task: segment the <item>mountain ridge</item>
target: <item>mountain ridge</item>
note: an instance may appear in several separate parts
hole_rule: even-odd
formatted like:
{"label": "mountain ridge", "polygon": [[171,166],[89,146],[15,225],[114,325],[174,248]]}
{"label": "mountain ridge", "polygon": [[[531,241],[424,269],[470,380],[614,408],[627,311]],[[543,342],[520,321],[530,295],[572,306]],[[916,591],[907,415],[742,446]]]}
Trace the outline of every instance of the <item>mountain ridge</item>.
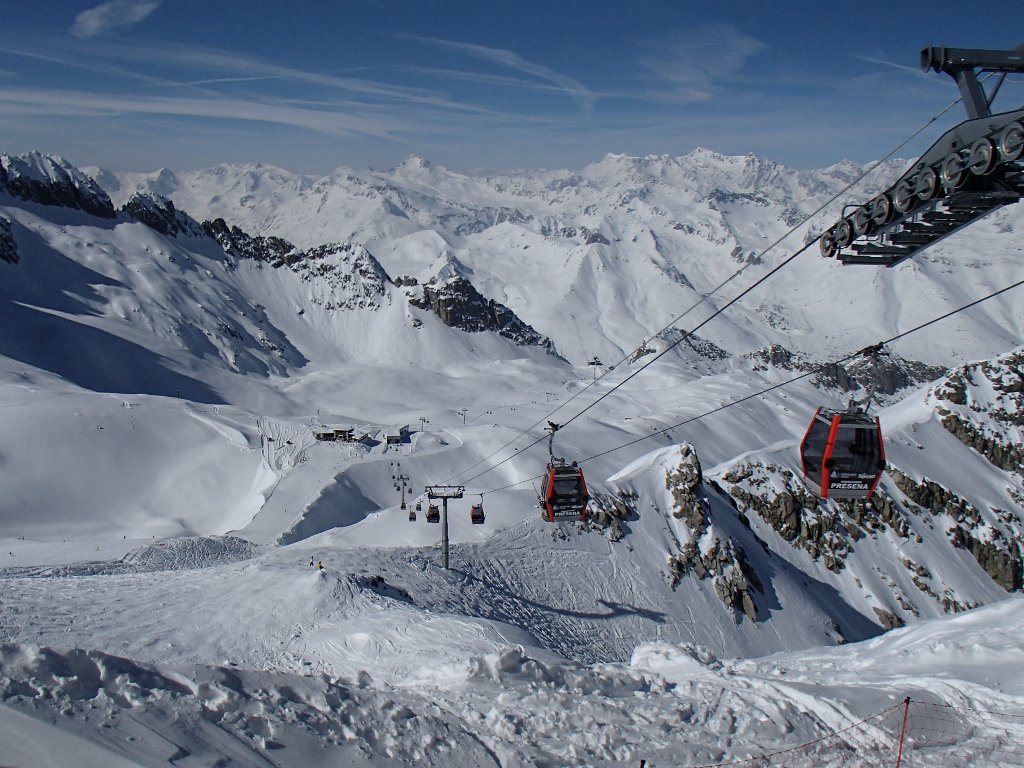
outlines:
{"label": "mountain ridge", "polygon": [[[611,452],[621,440],[646,437],[698,447],[708,483],[679,486],[685,471],[644,445],[594,463],[595,524],[588,533],[630,543],[649,509],[661,510],[675,535],[656,546],[665,580],[720,600],[747,634],[780,604],[766,570],[778,569],[750,553],[765,550],[837,592],[846,603],[829,622],[890,627],[978,604],[1020,587],[1020,520],[1000,518],[1024,490],[1011,468],[990,462],[977,483],[955,477],[955,462],[938,471],[931,452],[906,451],[918,429],[930,431],[942,457],[985,451],[1012,459],[1021,437],[1011,418],[996,430],[973,424],[985,392],[970,390],[974,410],[920,398],[911,389],[932,383],[938,370],[885,349],[873,362],[823,366],[827,348],[802,353],[798,341],[816,338],[811,312],[842,321],[847,284],[793,307],[784,288],[765,303],[692,336],[649,324],[683,297],[695,302],[717,273],[762,266],[740,243],[741,223],[770,237],[798,210],[788,191],[809,186],[774,164],[699,152],[687,157],[698,169],[716,163],[742,183],[737,192],[708,181],[708,193],[678,185],[686,170],[681,159],[610,157],[567,179],[553,174],[490,183],[490,200],[440,210],[431,185],[450,189],[470,182],[424,162],[408,162],[391,175],[348,179],[349,189],[363,189],[370,206],[355,215],[381,218],[375,252],[352,237],[303,248],[276,234],[251,234],[240,224],[191,212],[156,191],[135,191],[113,219],[85,211],[66,221],[61,211],[82,206],[12,190],[1,206],[20,258],[5,265],[8,324],[25,332],[43,322],[48,342],[28,346],[8,335],[0,353],[86,389],[125,397],[180,396],[231,413],[232,425],[257,413],[265,452],[240,464],[253,489],[230,502],[235,518],[272,532],[276,514],[290,542],[359,523],[385,496],[367,476],[382,443],[353,449],[336,475],[298,421],[316,412],[355,413],[378,424],[411,422],[425,405],[445,427],[408,460],[448,476],[458,469],[440,454],[479,459],[500,432],[520,423],[516,409],[540,416],[547,401],[580,393],[591,379],[632,377],[654,352],[673,352],[588,418],[570,453]],[[802,489],[791,449],[816,401],[835,403],[868,393],[877,396],[893,446],[891,478],[884,481],[875,504],[859,509],[820,503]],[[693,411],[820,366],[818,380],[726,416],[725,429],[704,422],[679,429]],[[898,304],[898,281],[949,274],[956,266],[945,250],[896,272],[842,272]],[[267,187],[280,169],[221,167],[215,175],[226,191]],[[959,275],[1002,276],[1013,252],[1004,246],[981,261],[957,267]],[[976,345],[995,343],[989,325],[1007,310],[1004,304],[958,330]],[[268,441],[266,417],[280,419],[294,448],[282,460]],[[539,211],[541,202],[572,198],[581,216],[568,221]],[[283,207],[304,202],[307,188],[329,201],[336,190],[319,183],[282,187],[301,192]],[[522,467],[502,468],[488,483],[517,485],[530,475]],[[540,197],[520,191],[520,206],[501,201],[503,185],[531,188],[541,180]],[[987,363],[1013,386],[1016,356]],[[473,402],[492,427],[470,428],[463,400]],[[35,168],[48,162],[72,179],[63,162],[39,156],[18,162]],[[640,478],[615,481],[625,465],[639,461]],[[495,415],[496,392],[522,393]],[[868,331],[895,327],[890,306]],[[611,371],[628,338],[643,343]],[[58,344],[73,327],[82,355]],[[831,275],[843,267],[818,260],[811,271]],[[336,505],[363,511],[337,521],[330,510]],[[268,499],[294,499],[290,519]],[[894,564],[882,574],[869,565],[880,556]],[[688,254],[672,232],[705,250]],[[691,200],[671,213],[657,201]],[[940,390],[967,393],[954,376]],[[832,628],[819,639],[830,643],[845,634]],[[91,190],[91,178],[80,172],[79,189]],[[935,309],[914,301],[909,314]],[[538,324],[520,320],[516,305]],[[164,171],[153,182],[172,185]],[[1017,224],[1008,213],[998,226]]]}

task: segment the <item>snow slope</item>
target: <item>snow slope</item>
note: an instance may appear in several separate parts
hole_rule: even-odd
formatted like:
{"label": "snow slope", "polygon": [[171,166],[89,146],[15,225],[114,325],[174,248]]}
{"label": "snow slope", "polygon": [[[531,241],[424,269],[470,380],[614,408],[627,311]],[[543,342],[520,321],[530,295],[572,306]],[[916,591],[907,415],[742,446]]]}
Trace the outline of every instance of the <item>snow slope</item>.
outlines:
{"label": "snow slope", "polygon": [[[757,396],[795,371],[743,355],[777,342],[819,361],[907,328],[1010,281],[1019,262],[1019,210],[1005,210],[921,259],[882,272],[844,269],[806,253],[799,271],[781,273],[770,291],[698,332],[718,346],[684,344],[631,379],[652,356],[621,359],[643,342],[665,349],[657,330],[745,262],[749,279],[766,269],[750,256],[835,190],[855,168],[799,175],[755,158],[724,158],[700,151],[684,158],[608,158],[582,171],[471,179],[414,159],[388,174],[341,171],[316,181],[266,167],[97,177],[119,204],[135,189],[165,194],[198,220],[221,215],[257,234],[289,237],[302,249],[337,241],[342,247],[295,269],[231,255],[199,232],[164,236],[121,211],[111,218],[0,193],[0,211],[17,245],[17,260],[0,262],[0,545],[0,764],[132,765],[242,764],[515,765],[709,764],[809,741],[913,698],[1019,714],[1020,604],[981,562],[1020,551],[1022,476],[942,425],[952,412],[1012,448],[1021,432],[1006,421],[1020,366],[1004,353],[1021,343],[1022,306],[1009,295],[900,344],[903,356],[950,366],[967,358],[986,362],[889,399],[881,412],[892,471],[882,485],[887,506],[862,516],[833,504],[802,506],[795,539],[748,494],[772,504],[800,487],[796,445],[816,404],[843,405],[849,393],[805,380]],[[551,339],[566,359],[493,333],[461,331],[415,303],[419,282],[460,275]],[[560,420],[555,453],[582,461],[593,496],[594,523],[554,526],[539,520],[534,489],[547,457],[542,426]],[[468,498],[451,503],[452,569],[439,568],[438,526],[409,520],[393,484],[397,461],[410,477],[412,505],[430,483],[463,482]],[[864,766],[888,756],[891,732],[859,742]],[[361,443],[317,442],[313,431],[338,425],[367,436]],[[936,512],[916,485],[957,495]],[[467,509],[483,493],[488,523],[471,526]],[[408,425],[404,442],[387,446],[386,430]],[[912,626],[880,635],[890,619]],[[841,751],[816,764],[840,764]]]}

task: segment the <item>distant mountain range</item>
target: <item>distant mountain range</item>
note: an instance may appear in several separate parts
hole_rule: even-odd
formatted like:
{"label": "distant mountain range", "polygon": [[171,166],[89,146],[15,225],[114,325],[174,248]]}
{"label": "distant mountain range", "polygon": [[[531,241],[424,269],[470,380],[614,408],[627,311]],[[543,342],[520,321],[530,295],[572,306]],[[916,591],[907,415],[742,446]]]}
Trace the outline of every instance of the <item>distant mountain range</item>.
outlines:
{"label": "distant mountain range", "polygon": [[[793,170],[755,157],[726,157],[700,149],[684,157],[608,157],[581,170],[478,176],[455,173],[413,156],[390,172],[339,170],[319,179],[264,166],[225,166],[190,172],[121,173],[75,168],[60,158],[39,154],[0,157],[0,354],[8,383],[32,367],[37,386],[176,398],[263,413],[296,405],[313,376],[337,367],[386,370],[385,377],[472,377],[485,392],[523,365],[522,381],[571,393],[612,366],[631,372],[674,343],[651,386],[628,391],[656,435],[720,400],[821,366],[821,373],[788,402],[776,395],[746,404],[718,426],[689,428],[676,450],[603,459],[593,487],[600,525],[620,537],[654,505],[679,523],[664,562],[666,582],[709,579],[723,604],[757,624],[773,600],[772,571],[793,568],[815,581],[820,607],[833,589],[845,607],[831,612],[833,640],[844,637],[843,615],[886,627],[983,603],[1022,588],[1024,375],[1024,300],[1011,292],[902,340],[875,362],[829,363],[924,322],[1021,278],[1024,211],[1011,206],[897,268],[843,267],[811,250],[704,327],[703,320],[832,221],[840,204],[864,199],[899,173],[901,163],[889,163],[810,224],[804,219],[862,171],[848,162],[815,172]],[[794,426],[804,421],[815,398],[838,404],[872,390],[882,411],[891,470],[873,504],[821,503],[803,488],[793,456]],[[617,400],[615,415],[590,416],[589,431],[614,429],[624,443],[642,428]],[[586,438],[569,439],[574,454],[593,448]],[[424,408],[410,382],[408,412]],[[347,395],[351,413],[365,408],[358,392]],[[773,250],[764,249],[792,228],[796,231]]]}

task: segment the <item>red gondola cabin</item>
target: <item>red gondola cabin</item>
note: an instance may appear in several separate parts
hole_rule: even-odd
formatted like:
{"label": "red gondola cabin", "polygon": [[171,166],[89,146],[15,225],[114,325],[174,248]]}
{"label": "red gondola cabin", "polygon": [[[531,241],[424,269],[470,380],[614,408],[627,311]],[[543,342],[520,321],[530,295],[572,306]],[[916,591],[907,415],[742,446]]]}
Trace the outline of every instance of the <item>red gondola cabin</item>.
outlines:
{"label": "red gondola cabin", "polygon": [[485,524],[485,516],[482,503],[480,504],[475,504],[471,506],[470,515],[472,525],[473,524]]}
{"label": "red gondola cabin", "polygon": [[438,506],[432,504],[428,505],[427,516],[426,518],[428,523],[440,523],[440,511]]}
{"label": "red gondola cabin", "polygon": [[541,488],[541,504],[544,510],[542,516],[550,522],[578,519],[585,520],[589,497],[585,479],[582,471],[574,461],[571,465],[562,463],[552,463],[547,465]]}
{"label": "red gondola cabin", "polygon": [[800,446],[800,456],[805,479],[813,491],[823,498],[844,498],[867,499],[872,495],[885,468],[885,459],[882,435],[878,418],[861,413],[841,412],[818,408]]}

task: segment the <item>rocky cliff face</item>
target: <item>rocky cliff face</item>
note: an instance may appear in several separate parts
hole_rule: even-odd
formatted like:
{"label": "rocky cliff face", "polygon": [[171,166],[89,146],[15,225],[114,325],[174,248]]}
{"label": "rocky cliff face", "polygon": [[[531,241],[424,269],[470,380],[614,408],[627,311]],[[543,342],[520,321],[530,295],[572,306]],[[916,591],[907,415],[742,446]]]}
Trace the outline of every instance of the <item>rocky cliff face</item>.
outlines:
{"label": "rocky cliff face", "polygon": [[331,291],[325,300],[325,309],[377,309],[387,297],[387,285],[393,283],[384,269],[372,254],[362,246],[351,243],[323,245],[306,252],[302,258],[291,260],[289,267],[306,280],[318,279]]}
{"label": "rocky cliff face", "polygon": [[415,289],[408,293],[411,305],[434,312],[446,325],[469,332],[495,332],[521,346],[538,346],[556,355],[552,342],[525,323],[508,307],[482,296],[467,278],[458,276],[420,287],[414,279],[400,278],[395,282],[366,248],[355,243],[327,244],[304,251],[285,239],[273,236],[253,236],[220,218],[199,225],[185,213],[176,209],[172,201],[155,194],[135,194],[126,205],[125,210],[139,221],[167,236],[206,236],[216,241],[228,257],[234,259],[251,259],[275,268],[287,267],[307,280],[318,280],[328,288],[327,296],[310,299],[329,310],[344,309],[375,309],[387,296],[386,285],[393,284]]}
{"label": "rocky cliff face", "polygon": [[0,190],[6,190],[14,197],[47,205],[78,209],[99,217],[113,219],[117,214],[106,192],[91,178],[60,157],[33,152],[19,156],[0,154]]}
{"label": "rocky cliff face", "polygon": [[224,219],[218,218],[211,221],[205,221],[202,225],[204,232],[219,243],[227,256],[237,259],[249,259],[267,263],[274,267],[278,267],[297,262],[302,258],[303,252],[287,241],[278,237],[251,236],[239,227],[228,225]]}
{"label": "rocky cliff face", "polygon": [[421,293],[410,296],[410,302],[418,308],[432,311],[447,325],[472,333],[487,331],[495,332],[521,346],[538,346],[553,354],[557,354],[551,341],[525,323],[508,307],[484,296],[465,278],[460,276],[438,283],[422,286]]}
{"label": "rocky cliff face", "polygon": [[10,221],[0,215],[0,261],[4,261],[8,263],[15,264],[19,262],[20,258],[15,240],[13,234]]}
{"label": "rocky cliff face", "polygon": [[950,373],[929,395],[936,407],[945,428],[963,443],[977,451],[996,467],[1021,476],[1024,471],[1024,446],[1021,441],[1024,430],[1024,350],[1019,350],[991,361],[964,366]]}
{"label": "rocky cliff face", "polygon": [[884,399],[911,387],[935,380],[944,373],[944,369],[916,361],[905,359],[884,349],[880,349],[845,362],[822,365],[798,353],[793,352],[776,343],[744,356],[754,370],[764,371],[771,367],[799,372],[816,372],[812,380],[818,387],[838,389],[845,392],[871,393],[874,399]]}
{"label": "rocky cliff face", "polygon": [[742,613],[753,622],[758,620],[758,609],[754,596],[764,590],[755,571],[750,565],[742,544],[718,529],[710,518],[701,467],[695,450],[689,443],[679,446],[679,463],[665,474],[665,483],[673,500],[671,515],[685,525],[690,537],[682,545],[679,552],[671,556],[669,564],[672,586],[676,587],[682,578],[691,573],[699,580],[710,579],[714,586],[715,593],[723,603],[738,614]]}
{"label": "rocky cliff face", "polygon": [[172,201],[162,196],[150,193],[137,193],[131,197],[123,209],[134,218],[154,230],[170,237],[186,236],[193,237],[202,237],[205,233],[203,227],[185,212],[177,210]]}
{"label": "rocky cliff face", "polygon": [[890,472],[896,484],[915,506],[941,520],[950,520],[946,532],[952,546],[969,551],[981,567],[998,584],[1007,591],[1021,591],[1024,586],[1024,559],[1021,554],[1024,547],[1024,521],[1018,512],[998,509],[996,521],[988,520],[969,502],[948,489],[926,478],[919,482],[893,468]]}

